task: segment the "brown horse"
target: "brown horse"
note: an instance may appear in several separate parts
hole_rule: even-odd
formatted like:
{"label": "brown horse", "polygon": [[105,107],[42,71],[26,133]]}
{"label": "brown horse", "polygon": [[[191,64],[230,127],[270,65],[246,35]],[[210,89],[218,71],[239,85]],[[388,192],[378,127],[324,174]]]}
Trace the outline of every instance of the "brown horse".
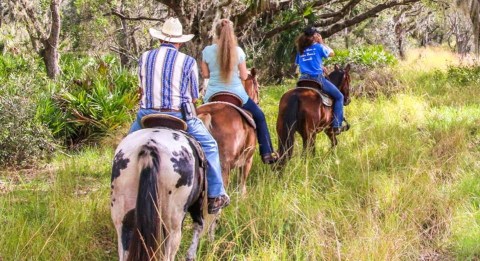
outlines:
{"label": "brown horse", "polygon": [[[279,143],[280,165],[284,164],[292,155],[294,142],[294,138],[296,131],[300,134],[303,140],[303,150],[311,149],[313,153],[316,134],[323,129],[331,141],[332,147],[337,146],[337,139],[331,127],[331,123],[333,119],[333,113],[332,106],[326,106],[322,101],[320,93],[316,90],[312,88],[295,88],[286,92],[282,97],[279,104],[279,112],[277,120],[277,131]],[[350,78],[349,73],[351,65],[347,65],[343,70],[336,65],[334,71],[329,74],[327,78],[336,86],[337,86],[344,96],[344,104],[347,105],[350,101],[349,93],[350,83]]]}
{"label": "brown horse", "polygon": [[[237,167],[240,168],[240,175],[242,196],[246,194],[246,180],[252,167],[253,157],[257,142],[256,131],[251,122],[245,117],[245,113],[239,108],[241,101],[236,106],[225,102],[217,102],[207,103],[197,108],[197,115],[204,123],[217,142],[219,150],[223,179],[225,187],[227,187],[231,170]],[[254,68],[252,72],[244,82],[247,92],[257,94],[251,99],[258,103],[258,87]]]}

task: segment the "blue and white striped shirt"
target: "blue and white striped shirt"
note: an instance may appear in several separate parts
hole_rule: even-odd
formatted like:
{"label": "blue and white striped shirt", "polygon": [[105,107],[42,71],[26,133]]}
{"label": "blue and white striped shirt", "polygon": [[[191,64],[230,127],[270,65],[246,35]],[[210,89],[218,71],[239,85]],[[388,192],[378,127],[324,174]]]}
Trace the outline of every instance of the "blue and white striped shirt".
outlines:
{"label": "blue and white striped shirt", "polygon": [[160,48],[147,51],[140,56],[138,73],[140,85],[142,89],[142,97],[140,101],[140,108],[145,109],[167,109],[180,110],[181,103],[190,102],[199,97],[199,90],[198,69],[197,64],[194,58],[178,51],[172,44],[162,44]]}

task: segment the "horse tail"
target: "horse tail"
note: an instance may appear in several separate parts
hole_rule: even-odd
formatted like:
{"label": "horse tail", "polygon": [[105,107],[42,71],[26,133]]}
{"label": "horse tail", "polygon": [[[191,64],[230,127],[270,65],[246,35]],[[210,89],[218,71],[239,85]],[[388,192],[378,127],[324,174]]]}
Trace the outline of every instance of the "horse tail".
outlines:
{"label": "horse tail", "polygon": [[[283,160],[285,160],[290,157],[293,151],[294,140],[295,136],[295,132],[297,131],[298,121],[298,113],[300,101],[298,94],[294,92],[288,99],[287,104],[285,108],[285,112],[283,116],[283,123],[281,127],[281,131],[278,133],[280,140],[279,139],[280,146],[279,151],[281,156]],[[288,158],[284,158],[285,155]]]}
{"label": "horse tail", "polygon": [[212,128],[212,117],[210,113],[203,113],[198,115],[198,118],[200,118],[209,132],[211,132]]}
{"label": "horse tail", "polygon": [[[163,226],[161,225],[160,210],[158,203],[158,193],[157,180],[160,168],[160,155],[157,147],[143,144],[138,155],[138,161],[141,168],[139,184],[135,212],[135,224],[129,250],[128,260],[156,260],[155,256],[157,256],[158,250],[164,240],[165,235]],[[164,252],[162,248],[160,252]]]}

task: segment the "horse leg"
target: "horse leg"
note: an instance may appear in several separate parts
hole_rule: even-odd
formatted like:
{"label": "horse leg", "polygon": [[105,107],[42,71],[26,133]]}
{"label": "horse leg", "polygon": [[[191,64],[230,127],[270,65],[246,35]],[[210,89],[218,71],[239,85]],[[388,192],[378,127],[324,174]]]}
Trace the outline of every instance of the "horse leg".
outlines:
{"label": "horse leg", "polygon": [[316,131],[315,126],[312,121],[307,121],[306,120],[305,125],[300,133],[303,141],[303,154],[305,155],[310,152],[314,155],[315,155],[315,149]]}
{"label": "horse leg", "polygon": [[135,221],[135,209],[131,209],[130,211],[126,212],[121,223],[117,228],[116,226],[118,239],[118,244],[119,260],[123,261],[127,259],[128,255],[128,250],[130,241],[133,233],[134,233]]}
{"label": "horse leg", "polygon": [[241,193],[242,197],[245,197],[247,192],[246,185],[246,181],[247,179],[253,163],[253,152],[252,155],[249,155],[245,162],[245,165],[244,165],[240,167],[241,179]]}
{"label": "horse leg", "polygon": [[314,130],[309,137],[307,143],[307,150],[310,151],[311,151],[312,155],[315,155],[316,153],[315,145],[316,137],[316,133]]}
{"label": "horse leg", "polygon": [[180,223],[176,224],[174,228],[169,231],[168,237],[165,238],[165,256],[166,260],[170,261],[174,261],[175,259],[176,254],[179,248],[181,241],[181,224],[182,218],[180,218]]}
{"label": "horse leg", "polygon": [[217,214],[211,215],[208,216],[208,220],[209,219],[207,223],[209,224],[208,229],[208,238],[210,242],[212,242],[214,241],[216,228],[219,217],[222,210],[220,210]]}
{"label": "horse leg", "polygon": [[328,127],[330,128],[325,129],[325,131],[324,131],[329,138],[331,142],[331,147],[334,148],[338,143],[337,139],[332,127]]}
{"label": "horse leg", "polygon": [[196,254],[198,247],[200,237],[201,233],[203,230],[203,219],[202,206],[203,200],[204,199],[200,198],[195,202],[195,204],[190,207],[188,211],[189,211],[194,223],[193,234],[192,241],[188,250],[186,260],[193,260],[196,258]]}
{"label": "horse leg", "polygon": [[[182,226],[185,215],[183,208],[173,207],[172,208],[160,210],[166,213],[168,212],[169,214],[162,217],[163,228],[165,232],[164,243],[164,253],[163,257],[165,260],[174,261],[181,242],[182,230]],[[156,249],[157,253],[162,251],[160,249]]]}
{"label": "horse leg", "polygon": [[[223,182],[225,189],[227,189],[229,184],[229,178],[231,167],[231,157],[225,153],[221,153],[220,156],[221,165],[222,177]],[[223,149],[223,146],[222,148],[218,147],[221,149]],[[226,150],[222,150],[225,151],[227,151]]]}
{"label": "horse leg", "polygon": [[[136,164],[130,163],[127,168],[122,170],[120,175],[113,180],[111,186],[111,216],[117,232],[118,244],[118,253],[120,261],[126,260],[128,256],[128,251],[133,234],[135,223],[135,214],[134,216],[137,194],[137,189],[129,184],[135,184],[139,182],[139,176],[133,174],[138,166]],[[114,166],[119,163],[114,162]]]}
{"label": "horse leg", "polygon": [[315,154],[315,145],[316,133],[312,133],[308,134],[302,134],[303,146],[303,152],[302,152],[304,156],[308,153],[311,152],[314,156]]}
{"label": "horse leg", "polygon": [[193,235],[192,242],[187,252],[187,256],[186,261],[195,260],[199,242],[200,236],[203,229],[203,224],[202,224],[195,222],[194,225],[193,231]]}

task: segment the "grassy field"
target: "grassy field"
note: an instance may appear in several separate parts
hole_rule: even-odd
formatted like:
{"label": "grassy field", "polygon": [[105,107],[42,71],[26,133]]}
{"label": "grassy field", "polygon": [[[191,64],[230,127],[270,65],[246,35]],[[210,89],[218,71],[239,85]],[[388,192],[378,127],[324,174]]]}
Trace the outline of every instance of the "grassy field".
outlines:
{"label": "grassy field", "polygon": [[[240,197],[236,175],[231,176],[232,183],[228,189],[233,203],[223,212],[214,241],[202,240],[198,254],[198,260],[474,260],[480,259],[480,101],[480,84],[474,82],[458,83],[443,76],[449,65],[457,65],[459,61],[455,56],[440,50],[418,50],[410,54],[408,60],[383,73],[394,79],[373,97],[359,94],[345,110],[353,129],[340,135],[338,148],[331,150],[327,136],[319,135],[317,139],[317,155],[302,157],[298,138],[294,157],[283,172],[275,172],[261,163],[257,154],[248,183],[248,194],[244,199]],[[110,171],[114,148],[122,134],[95,147],[71,154],[60,154],[50,163],[37,169],[0,173],[0,260],[116,260],[116,239],[109,208]],[[261,105],[266,114],[271,131],[274,138],[278,99],[291,85],[263,86]],[[184,228],[184,236],[179,256],[181,261],[188,244],[191,228],[189,219]],[[355,81],[353,87],[373,88],[375,77],[383,77],[379,75]]]}

